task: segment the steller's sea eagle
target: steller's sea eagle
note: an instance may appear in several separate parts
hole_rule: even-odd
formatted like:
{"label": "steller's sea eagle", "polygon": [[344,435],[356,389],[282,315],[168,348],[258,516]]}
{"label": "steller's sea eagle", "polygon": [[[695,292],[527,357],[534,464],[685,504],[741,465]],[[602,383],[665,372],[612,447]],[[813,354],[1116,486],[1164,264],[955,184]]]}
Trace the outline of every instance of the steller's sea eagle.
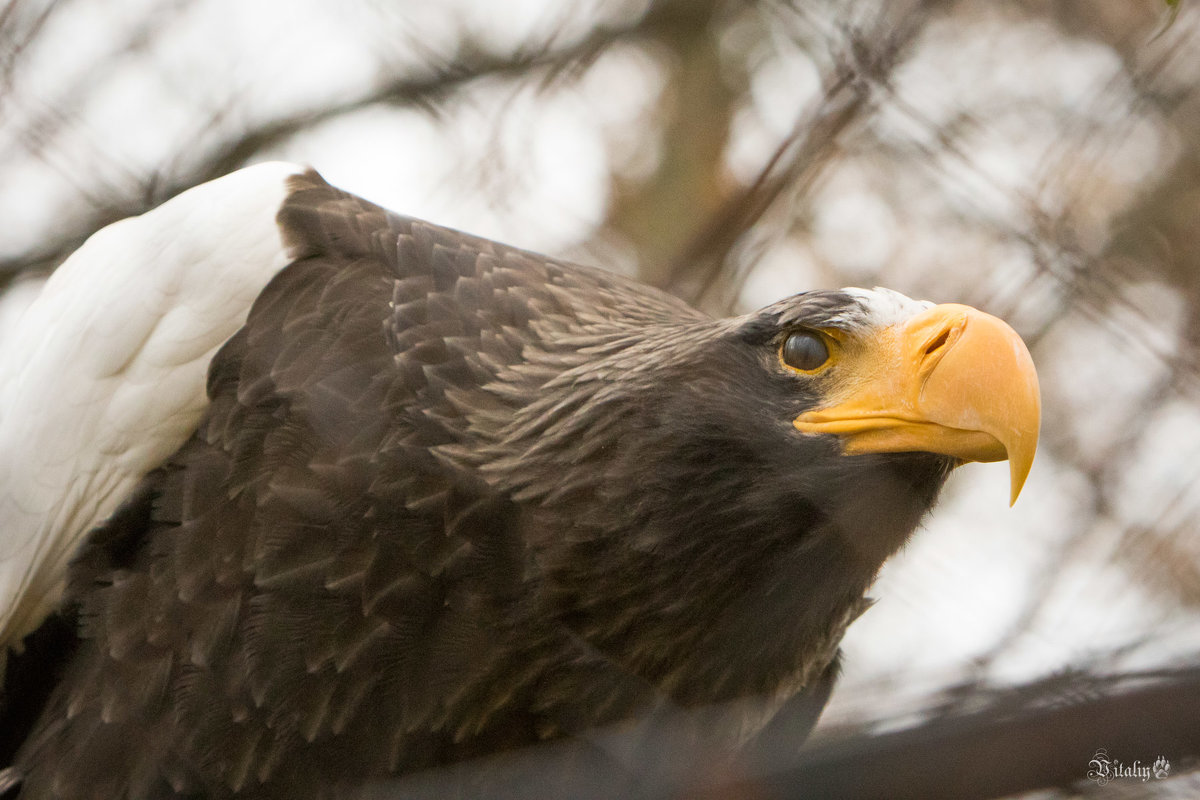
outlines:
{"label": "steller's sea eagle", "polygon": [[831,681],[840,641],[882,563],[907,540],[958,463],[1009,459],[1014,501],[1033,460],[1039,428],[1038,382],[1026,346],[1003,321],[963,305],[930,305],[884,289],[805,292],[738,318],[714,319],[644,284],[397,215],[329,185],[311,169],[265,163],[190,190],[150,212],[100,230],[52,276],[3,346],[0,364],[0,653],[9,652],[0,716],[1,785],[23,798],[314,797],[551,739],[571,741],[604,724],[633,721],[661,707],[692,709],[757,697],[756,711],[724,718],[731,744],[750,741],[779,705]]}

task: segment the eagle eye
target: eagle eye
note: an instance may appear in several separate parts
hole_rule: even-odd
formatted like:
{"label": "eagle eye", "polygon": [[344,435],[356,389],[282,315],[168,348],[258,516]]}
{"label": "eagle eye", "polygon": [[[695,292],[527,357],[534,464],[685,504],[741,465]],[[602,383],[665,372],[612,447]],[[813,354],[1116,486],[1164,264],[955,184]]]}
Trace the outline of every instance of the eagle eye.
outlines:
{"label": "eagle eye", "polygon": [[808,331],[797,331],[787,336],[780,349],[780,356],[784,364],[794,369],[806,372],[815,371],[827,363],[830,357],[829,349],[823,337],[816,333]]}

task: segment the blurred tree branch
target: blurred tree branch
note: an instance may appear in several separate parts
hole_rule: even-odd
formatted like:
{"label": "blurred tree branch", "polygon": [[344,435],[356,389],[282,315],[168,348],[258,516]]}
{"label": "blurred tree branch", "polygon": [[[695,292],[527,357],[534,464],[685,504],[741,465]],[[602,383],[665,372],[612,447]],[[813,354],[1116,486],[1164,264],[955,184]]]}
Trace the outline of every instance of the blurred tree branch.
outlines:
{"label": "blurred tree branch", "polygon": [[666,272],[665,287],[693,301],[728,312],[748,266],[727,263],[735,246],[780,199],[798,203],[836,154],[840,134],[872,111],[872,89],[887,85],[890,75],[931,15],[943,3],[930,0],[914,4],[896,4],[873,20],[872,30],[848,30],[846,46],[837,58],[832,73],[825,77],[824,94],[816,107],[804,110],[789,134],[764,163],[752,183],[727,195],[719,208],[707,218],[692,237],[674,255]]}
{"label": "blurred tree branch", "polygon": [[1175,775],[1200,766],[1200,728],[1194,723],[1200,708],[1200,667],[1108,678],[1070,672],[990,696],[969,686],[970,705],[983,709],[946,712],[907,730],[852,738],[812,747],[798,757],[796,764],[773,775],[767,782],[777,797],[860,798],[978,800],[1079,783],[1098,747],[1129,765],[1139,758],[1144,766],[1161,755],[1170,762]]}
{"label": "blurred tree branch", "polygon": [[[399,73],[360,93],[329,103],[253,124],[210,142],[201,142],[202,152],[187,151],[187,167],[155,174],[121,194],[98,200],[91,211],[47,246],[0,261],[0,290],[16,274],[31,271],[47,272],[77,248],[88,235],[111,222],[140,213],[193,186],[225,174],[245,164],[264,151],[325,122],[376,106],[434,107],[478,81],[490,78],[518,78],[549,83],[557,76],[592,62],[606,49],[620,42],[645,39],[658,40],[678,30],[681,22],[693,19],[686,3],[679,0],[658,0],[642,15],[626,20],[624,24],[598,28],[576,42],[530,45],[511,52],[495,52],[469,40],[461,42],[457,53],[439,63],[428,62],[422,74]],[[38,124],[24,134],[34,156],[54,138],[54,125]],[[128,48],[144,42],[153,29],[143,26],[127,42]],[[56,6],[50,6],[25,36],[35,36],[44,18]],[[86,93],[96,75],[92,73],[76,90]],[[24,46],[8,48],[14,60]]]}
{"label": "blurred tree branch", "polygon": [[573,740],[463,764],[443,771],[377,784],[353,796],[383,800],[453,797],[469,800],[525,797],[534,783],[541,797],[570,800],[628,797],[647,800],[760,798],[764,800],[943,800],[989,800],[1037,790],[1088,791],[1088,787],[1116,792],[1122,783],[1139,786],[1140,781],[1116,777],[1110,786],[1088,781],[1089,764],[1102,747],[1112,760],[1148,767],[1160,757],[1169,764],[1169,778],[1153,778],[1141,787],[1146,798],[1200,784],[1200,729],[1194,723],[1200,707],[1200,667],[1111,676],[1069,672],[1015,688],[987,691],[974,684],[958,688],[942,707],[928,709],[924,721],[892,732],[835,731],[798,751],[787,728],[776,729],[777,741],[758,741],[732,764],[719,755],[708,732],[720,728],[721,709],[664,712],[635,724],[588,732]]}

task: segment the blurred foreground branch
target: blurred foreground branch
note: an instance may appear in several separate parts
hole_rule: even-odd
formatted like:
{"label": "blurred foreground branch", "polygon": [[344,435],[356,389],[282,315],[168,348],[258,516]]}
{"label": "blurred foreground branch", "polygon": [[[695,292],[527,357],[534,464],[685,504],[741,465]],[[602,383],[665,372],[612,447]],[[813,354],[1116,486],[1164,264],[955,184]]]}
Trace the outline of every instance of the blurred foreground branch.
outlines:
{"label": "blurred foreground branch", "polygon": [[[745,713],[745,705],[662,714],[632,726],[618,726],[560,743],[373,786],[349,796],[388,800],[420,800],[452,796],[462,798],[524,798],[535,785],[539,796],[564,800],[596,800],[612,797],[664,800],[682,798],[799,800],[806,798],[873,800],[987,800],[1040,789],[1099,787],[1144,782],[1147,793],[1197,781],[1188,771],[1200,767],[1200,666],[1110,677],[1071,672],[1003,691],[968,688],[916,726],[886,733],[841,734],[797,751],[788,726],[773,726],[772,741],[757,740],[736,762],[723,761],[709,731],[721,729],[720,716]],[[1120,771],[1138,761],[1137,779]],[[1149,770],[1157,761],[1159,777]]]}

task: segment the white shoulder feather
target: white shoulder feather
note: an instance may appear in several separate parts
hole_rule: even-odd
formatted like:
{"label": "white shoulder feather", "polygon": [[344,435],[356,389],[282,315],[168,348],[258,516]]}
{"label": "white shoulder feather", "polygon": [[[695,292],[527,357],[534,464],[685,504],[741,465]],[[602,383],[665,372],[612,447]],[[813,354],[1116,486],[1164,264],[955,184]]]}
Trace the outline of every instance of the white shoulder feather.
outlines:
{"label": "white shoulder feather", "polygon": [[271,277],[288,263],[275,218],[287,192],[286,178],[303,170],[292,164],[270,163],[254,166],[189,190],[148,213],[109,225],[89,238],[53,275],[0,341],[0,664],[5,647],[16,645],[58,603],[68,563],[83,536],[116,509],[146,472],[158,466],[192,434],[207,404],[205,385],[208,364],[217,349],[244,324],[250,305]]}

